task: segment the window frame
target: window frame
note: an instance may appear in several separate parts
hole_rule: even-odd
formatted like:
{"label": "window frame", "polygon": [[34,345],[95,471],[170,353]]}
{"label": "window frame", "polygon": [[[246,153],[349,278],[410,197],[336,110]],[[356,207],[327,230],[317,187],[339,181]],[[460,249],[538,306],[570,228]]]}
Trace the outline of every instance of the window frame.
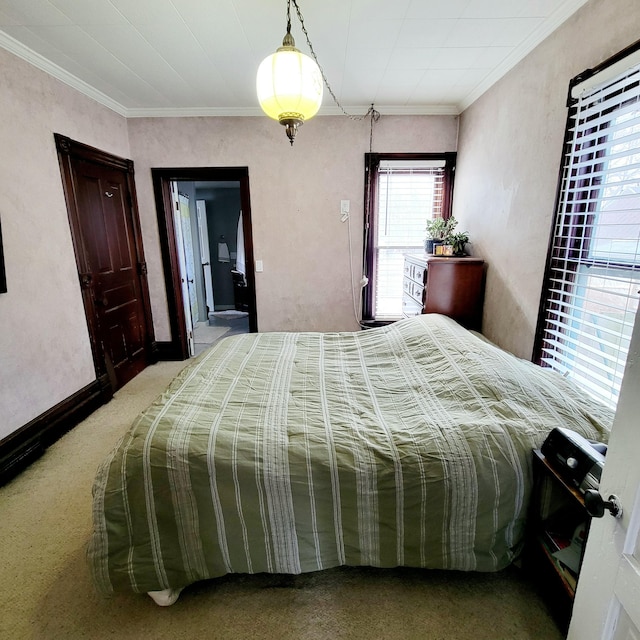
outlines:
{"label": "window frame", "polygon": [[362,325],[368,327],[384,326],[395,322],[395,320],[376,320],[374,316],[375,300],[375,289],[376,259],[373,240],[376,236],[378,221],[378,170],[381,162],[406,160],[415,161],[445,161],[443,191],[442,214],[444,219],[450,218],[452,213],[453,190],[457,152],[429,153],[365,153],[364,215],[363,252],[364,273],[369,282],[363,289],[362,304]]}
{"label": "window frame", "polygon": [[[592,252],[592,244],[596,238],[597,227],[594,223],[600,210],[598,204],[607,185],[598,175],[591,175],[598,165],[598,160],[607,161],[607,156],[600,156],[587,148],[580,148],[581,155],[593,155],[587,171],[574,177],[570,175],[571,165],[566,158],[575,157],[573,127],[577,125],[580,102],[573,94],[577,87],[586,82],[594,82],[594,86],[607,79],[599,81],[596,76],[603,72],[613,73],[615,66],[640,50],[639,40],[597,66],[574,77],[569,84],[566,104],[568,108],[562,152],[560,160],[553,218],[549,238],[532,358],[533,362],[542,366],[550,367],[544,360],[544,349],[549,337],[548,322],[555,310],[549,309],[554,276],[560,263],[565,265],[564,289],[553,296],[559,311],[566,303],[567,294],[580,287],[581,270],[585,267],[611,272],[620,270],[634,274],[640,274],[640,263],[610,261]],[[563,192],[572,181],[575,185],[570,187],[576,194],[568,202],[582,203],[583,207],[579,210],[573,210],[568,213],[563,208]],[[558,245],[558,237],[565,239],[568,249],[565,255],[557,256],[553,253]],[[607,126],[599,129],[593,128],[591,132],[597,131],[600,140],[608,139]],[[590,198],[582,199],[578,193],[589,192]],[[625,72],[621,68],[617,74]]]}

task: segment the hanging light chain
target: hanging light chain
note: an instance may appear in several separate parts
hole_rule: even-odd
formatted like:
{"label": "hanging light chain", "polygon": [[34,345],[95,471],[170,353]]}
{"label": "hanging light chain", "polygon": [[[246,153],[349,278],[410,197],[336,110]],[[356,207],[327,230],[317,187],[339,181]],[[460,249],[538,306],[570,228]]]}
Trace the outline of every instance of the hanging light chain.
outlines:
{"label": "hanging light chain", "polygon": [[359,116],[353,115],[347,112],[337,98],[332,89],[328,81],[323,68],[320,63],[314,50],[307,31],[301,11],[296,0],[288,0],[287,7],[288,29],[290,29],[290,4],[293,3],[311,54],[319,69],[324,82],[335,103],[339,107],[343,114],[353,120],[358,121],[362,120],[370,116],[372,123],[380,118],[380,113],[374,109],[373,103],[369,108],[365,114]]}
{"label": "hanging light chain", "polygon": [[291,0],[287,0],[287,33],[288,35],[291,31],[291,19],[290,8]]}

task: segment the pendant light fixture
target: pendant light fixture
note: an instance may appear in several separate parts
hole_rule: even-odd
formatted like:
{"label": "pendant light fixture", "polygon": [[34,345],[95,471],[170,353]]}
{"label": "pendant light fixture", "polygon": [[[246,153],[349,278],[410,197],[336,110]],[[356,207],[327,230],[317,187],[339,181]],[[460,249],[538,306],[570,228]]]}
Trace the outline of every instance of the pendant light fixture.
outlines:
{"label": "pendant light fixture", "polygon": [[323,77],[317,62],[297,50],[291,31],[290,6],[292,1],[300,16],[297,0],[287,0],[287,30],[281,46],[275,53],[267,57],[259,66],[256,85],[259,103],[265,113],[285,126],[287,135],[292,146],[299,126],[318,113],[322,100],[323,92]]}
{"label": "pendant light fixture", "polygon": [[[345,116],[357,121],[370,116],[371,121],[370,142],[370,151],[372,150],[373,126],[380,117],[380,113],[371,105],[364,115],[357,116],[348,113],[340,103],[332,89],[320,64],[309,37],[297,0],[287,0],[287,30],[281,47],[263,61],[258,69],[256,85],[259,103],[266,115],[278,121],[286,127],[286,132],[292,146],[300,125],[318,113],[322,100],[324,83],[332,98]],[[291,32],[291,6],[292,2],[294,6],[312,58],[303,54],[296,48]]]}

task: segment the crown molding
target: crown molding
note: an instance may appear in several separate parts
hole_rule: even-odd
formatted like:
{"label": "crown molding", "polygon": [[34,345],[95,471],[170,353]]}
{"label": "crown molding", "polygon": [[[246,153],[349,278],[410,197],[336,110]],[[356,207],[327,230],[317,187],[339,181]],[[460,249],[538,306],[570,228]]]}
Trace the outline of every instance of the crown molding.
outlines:
{"label": "crown molding", "polygon": [[520,45],[497,67],[482,80],[458,105],[458,112],[461,113],[472,104],[492,86],[496,83],[521,61],[589,0],[572,0],[564,3],[546,20]]}
{"label": "crown molding", "polygon": [[[153,118],[194,117],[265,117],[264,112],[258,107],[231,108],[203,107],[201,108],[139,108],[125,109],[124,115],[128,118]],[[387,105],[379,106],[375,105],[375,109],[384,115],[460,115],[456,105],[421,105],[407,106]],[[364,118],[370,106],[344,107],[348,114],[356,118]],[[338,107],[323,107],[318,111],[318,116],[345,116],[344,112]]]}
{"label": "crown molding", "polygon": [[4,32],[0,30],[0,46],[22,59],[64,83],[97,102],[107,107],[120,115],[125,116],[127,109],[121,104],[95,88],[23,44]]}
{"label": "crown molding", "polygon": [[258,107],[244,107],[232,108],[210,107],[190,107],[186,108],[170,107],[152,107],[148,108],[142,107],[140,108],[131,108],[125,109],[124,115],[128,118],[164,118],[187,117],[233,117],[264,116],[264,112]]}
{"label": "crown molding", "polygon": [[[126,118],[195,117],[223,117],[264,116],[259,106],[253,107],[223,108],[219,107],[184,108],[128,108],[23,44],[8,34],[0,30],[0,46],[48,74],[97,102]],[[422,105],[376,105],[375,107],[382,115],[458,115],[470,106],[581,7],[589,0],[567,0],[524,42],[517,48],[458,104]],[[320,109],[319,116],[344,115],[343,111],[337,106],[328,106]],[[366,114],[370,105],[346,107],[346,111],[355,115]]]}
{"label": "crown molding", "polygon": [[[407,105],[381,105],[373,104],[373,105],[344,107],[347,112],[357,117],[364,116],[371,106],[382,115],[459,115],[459,110],[456,104],[429,104]],[[344,113],[338,106],[322,107],[318,115],[344,115]]]}
{"label": "crown molding", "polygon": [[[128,108],[62,68],[7,34],[0,30],[0,46],[22,59],[88,97],[126,118],[222,117],[265,117],[259,106],[251,107],[192,107],[188,108],[154,107]],[[456,105],[449,104],[439,105],[384,105],[375,107],[382,115],[459,115],[460,111]],[[345,113],[338,106],[327,106],[320,109],[318,116],[341,116]],[[344,107],[347,112],[357,117],[366,114],[370,105]]]}

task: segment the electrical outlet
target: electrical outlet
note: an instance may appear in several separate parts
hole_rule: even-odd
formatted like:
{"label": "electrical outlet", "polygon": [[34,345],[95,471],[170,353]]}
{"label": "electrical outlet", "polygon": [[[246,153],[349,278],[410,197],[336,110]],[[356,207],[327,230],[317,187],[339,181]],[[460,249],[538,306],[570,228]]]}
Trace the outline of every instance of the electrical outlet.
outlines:
{"label": "electrical outlet", "polygon": [[349,218],[350,202],[349,200],[341,200],[340,207],[341,219],[340,217],[342,223],[346,222]]}

